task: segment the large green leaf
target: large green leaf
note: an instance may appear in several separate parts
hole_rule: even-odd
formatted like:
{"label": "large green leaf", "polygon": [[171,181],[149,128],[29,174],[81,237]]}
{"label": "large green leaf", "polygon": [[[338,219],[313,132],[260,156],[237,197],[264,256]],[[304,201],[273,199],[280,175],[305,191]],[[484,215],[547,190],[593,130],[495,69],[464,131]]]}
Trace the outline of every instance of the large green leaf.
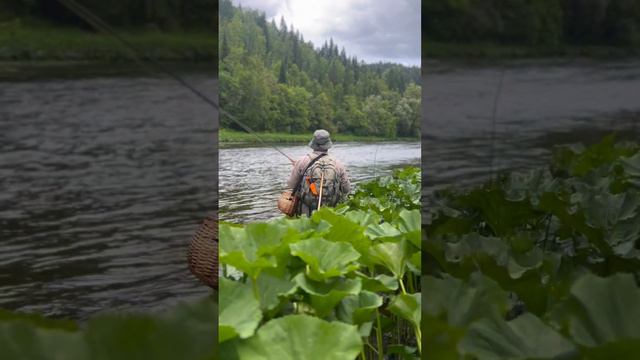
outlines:
{"label": "large green leaf", "polygon": [[638,196],[635,192],[630,192],[619,194],[613,194],[604,192],[600,192],[588,197],[582,204],[585,210],[585,215],[587,223],[591,226],[604,229],[608,229],[620,221],[633,218],[636,214],[637,210],[640,205],[640,200]]}
{"label": "large green leaf", "polygon": [[333,277],[341,276],[359,268],[360,265],[354,262],[361,256],[350,243],[333,242],[318,238],[301,241],[290,245],[291,254],[299,257],[304,260],[307,265],[307,275],[312,279],[320,281]]}
{"label": "large green leaf", "polygon": [[385,238],[389,238],[396,237],[402,234],[396,227],[387,222],[376,224],[371,224],[367,227],[365,231],[365,235],[372,239]]}
{"label": "large green leaf", "polygon": [[[247,274],[255,279],[264,268],[275,268],[278,264],[275,256],[269,252],[275,244],[273,240],[281,238],[285,234],[286,228],[279,226],[273,227],[274,232],[270,233],[266,230],[268,226],[264,224],[260,227],[253,226],[250,230],[233,226],[222,222],[219,226],[219,240],[220,260],[222,264],[227,264]],[[260,233],[266,235],[265,240],[259,237]]]}
{"label": "large green leaf", "polygon": [[317,316],[324,316],[330,313],[339,302],[348,295],[356,295],[360,293],[362,286],[360,278],[351,279],[339,278],[335,278],[328,282],[320,282],[310,279],[304,274],[300,273],[293,280],[309,295],[311,306],[315,309]]}
{"label": "large green leaf", "polygon": [[254,296],[252,287],[248,284],[221,278],[220,281],[219,304],[219,343],[235,337],[246,338],[253,335],[262,317],[259,301]]}
{"label": "large green leaf", "polygon": [[606,344],[633,339],[640,343],[640,326],[637,325],[640,318],[640,291],[632,274],[617,274],[607,278],[603,278],[588,274],[577,280],[571,289],[571,293],[573,301],[571,314],[569,315],[570,331],[573,338],[578,344],[588,347],[594,347]]}
{"label": "large green leaf", "polygon": [[421,318],[421,293],[415,293],[413,294],[400,294],[395,297],[392,301],[389,306],[389,310],[395,314],[411,322],[415,326],[420,326]]}
{"label": "large green leaf", "polygon": [[503,316],[507,310],[508,300],[507,293],[501,289],[496,282],[478,273],[472,274],[468,283],[445,275],[443,279],[426,276],[422,278],[423,299],[422,304],[422,324],[424,343],[423,353],[426,354],[426,358],[441,359],[458,359],[457,344],[464,336],[470,324],[492,314]]}
{"label": "large green leaf", "polygon": [[324,220],[332,226],[321,235],[326,240],[337,242],[344,242],[349,243],[364,257],[360,260],[367,264],[366,258],[371,242],[364,234],[364,227],[359,221],[364,222],[366,226],[373,216],[372,213],[367,213],[360,211],[350,211],[343,215],[337,214],[327,207],[313,213],[314,220]]}
{"label": "large green leaf", "polygon": [[84,340],[82,333],[65,330],[58,328],[41,328],[32,323],[20,321],[2,321],[0,324],[0,359],[41,359],[64,360],[89,359],[89,347]]}
{"label": "large green leaf", "polygon": [[282,298],[292,295],[296,291],[297,287],[296,283],[291,279],[289,274],[284,274],[283,276],[279,276],[276,274],[272,274],[268,271],[264,271],[257,277],[257,282],[261,309],[264,311],[274,310],[280,303]]}
{"label": "large green leaf", "polygon": [[465,337],[459,344],[460,352],[466,355],[472,355],[480,360],[499,359],[553,359],[571,354],[576,348],[566,339],[534,315],[530,314],[524,314],[514,320],[507,322],[496,316],[485,318],[471,325]]}
{"label": "large green leaf", "polygon": [[154,359],[165,360],[174,359],[197,360],[212,360],[216,358],[217,341],[215,332],[217,311],[215,303],[208,298],[202,301],[191,304],[182,304],[163,314],[137,314],[133,313],[103,314],[90,319],[85,325],[83,331],[68,331],[56,326],[41,326],[42,322],[29,322],[24,319],[2,320],[0,324],[0,359],[55,359],[74,360],[79,359],[113,360]]}
{"label": "large green leaf", "polygon": [[358,272],[358,276],[362,279],[362,288],[369,291],[374,292],[391,292],[397,290],[399,287],[398,279],[394,277],[383,274],[377,275],[374,277],[369,277]]}
{"label": "large green leaf", "polygon": [[305,315],[291,315],[272,320],[267,323],[258,330],[255,336],[247,340],[225,343],[221,351],[222,358],[226,360],[320,360],[353,360],[360,352],[363,345],[356,326],[338,322],[329,322],[313,317]]}
{"label": "large green leaf", "polygon": [[388,242],[375,245],[370,248],[370,256],[373,262],[384,266],[398,279],[402,278],[406,269],[406,263],[413,253],[405,240],[403,239],[397,242]]}
{"label": "large green leaf", "polygon": [[421,249],[421,214],[419,209],[412,210],[408,210],[404,209],[400,211],[398,218],[398,228],[414,246]]}
{"label": "large green leaf", "polygon": [[350,295],[344,298],[340,303],[337,309],[337,317],[341,320],[348,323],[361,325],[372,320],[375,310],[383,304],[383,298],[377,294],[367,291],[363,291],[356,295]]}

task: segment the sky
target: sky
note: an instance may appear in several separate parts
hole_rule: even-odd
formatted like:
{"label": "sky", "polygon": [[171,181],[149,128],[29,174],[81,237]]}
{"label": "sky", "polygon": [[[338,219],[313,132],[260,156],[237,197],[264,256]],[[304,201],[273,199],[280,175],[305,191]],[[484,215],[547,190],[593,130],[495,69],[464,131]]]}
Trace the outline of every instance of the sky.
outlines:
{"label": "sky", "polygon": [[349,56],[355,56],[368,63],[381,61],[421,66],[421,0],[389,0],[385,1],[375,0],[232,0],[235,5],[264,11],[268,20],[274,19],[278,27],[283,16],[289,28],[293,25],[303,36],[306,41],[311,41],[317,49],[325,42],[331,38],[340,48],[344,47]]}

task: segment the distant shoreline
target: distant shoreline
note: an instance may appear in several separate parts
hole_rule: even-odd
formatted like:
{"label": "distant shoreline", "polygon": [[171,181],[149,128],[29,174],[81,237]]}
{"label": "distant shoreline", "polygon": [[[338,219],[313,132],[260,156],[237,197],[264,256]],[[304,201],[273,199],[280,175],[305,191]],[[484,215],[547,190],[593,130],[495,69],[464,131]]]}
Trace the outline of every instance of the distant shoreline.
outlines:
{"label": "distant shoreline", "polygon": [[[220,146],[246,145],[249,144],[261,145],[254,135],[248,133],[225,129],[220,129],[218,135],[219,142]],[[259,132],[258,135],[264,141],[268,143],[274,143],[307,144],[311,138],[311,133],[294,134],[284,133],[265,133]],[[347,134],[337,134],[332,135],[333,141],[346,142],[403,142],[420,141],[420,137],[412,138],[399,138],[393,139],[369,136],[362,136]]]}
{"label": "distant shoreline", "polygon": [[[24,24],[19,21],[0,23],[0,61],[43,62],[74,62],[83,61],[114,63],[129,63],[133,61],[130,55],[117,40],[108,35],[72,28],[41,24],[30,25]],[[180,62],[208,62],[217,64],[218,52],[217,32],[163,32],[151,30],[130,30],[116,29],[116,32],[147,56],[161,61]]]}
{"label": "distant shoreline", "polygon": [[640,56],[640,48],[605,46],[578,46],[563,44],[556,46],[536,46],[510,45],[491,43],[446,43],[429,41],[423,38],[422,45],[422,59],[435,59],[439,60],[452,59],[468,59],[472,60],[487,59],[573,59],[582,58],[611,60],[618,59],[636,58]]}

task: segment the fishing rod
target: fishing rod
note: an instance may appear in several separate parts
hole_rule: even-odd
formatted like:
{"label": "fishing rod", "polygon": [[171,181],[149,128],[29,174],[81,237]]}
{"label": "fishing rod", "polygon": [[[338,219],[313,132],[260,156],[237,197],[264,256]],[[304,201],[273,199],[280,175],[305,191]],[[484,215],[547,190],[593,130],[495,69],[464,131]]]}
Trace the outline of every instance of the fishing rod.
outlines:
{"label": "fishing rod", "polygon": [[260,136],[247,125],[225,110],[220,108],[219,104],[214,100],[208,97],[171,70],[164,66],[159,62],[151,57],[146,57],[136,47],[113,30],[113,28],[85,7],[79,4],[74,0],[58,0],[61,4],[81,18],[97,30],[105,33],[111,36],[115,39],[126,49],[137,64],[149,71],[149,63],[154,66],[150,69],[167,75],[189,90],[199,98],[214,108],[220,113],[226,116],[248,133],[252,134],[259,142],[268,147],[271,147],[294,163],[296,161],[274,145],[266,143]]}

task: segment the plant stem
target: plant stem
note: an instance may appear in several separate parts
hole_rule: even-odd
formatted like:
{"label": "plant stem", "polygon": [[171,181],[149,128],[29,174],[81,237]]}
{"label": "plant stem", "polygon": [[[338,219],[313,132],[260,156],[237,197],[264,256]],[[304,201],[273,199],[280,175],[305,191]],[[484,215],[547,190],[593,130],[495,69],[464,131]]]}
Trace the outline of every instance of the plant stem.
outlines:
{"label": "plant stem", "polygon": [[376,309],[376,322],[377,320],[376,332],[378,351],[378,359],[380,360],[384,360],[383,348],[382,339],[382,333],[380,315],[378,309]]}
{"label": "plant stem", "polygon": [[257,280],[256,279],[252,277],[252,284],[254,296],[258,301],[260,300],[259,295],[259,289],[257,284]]}
{"label": "plant stem", "polygon": [[414,282],[414,278],[413,273],[409,272],[408,273],[408,280],[409,290],[411,293],[415,293]]}
{"label": "plant stem", "polygon": [[405,294],[406,296],[406,290],[401,276],[398,280],[399,280],[399,283],[401,288],[402,294]]}
{"label": "plant stem", "polygon": [[416,342],[418,349],[419,355],[421,355],[421,330],[419,326],[414,326],[415,333],[416,337]]}

